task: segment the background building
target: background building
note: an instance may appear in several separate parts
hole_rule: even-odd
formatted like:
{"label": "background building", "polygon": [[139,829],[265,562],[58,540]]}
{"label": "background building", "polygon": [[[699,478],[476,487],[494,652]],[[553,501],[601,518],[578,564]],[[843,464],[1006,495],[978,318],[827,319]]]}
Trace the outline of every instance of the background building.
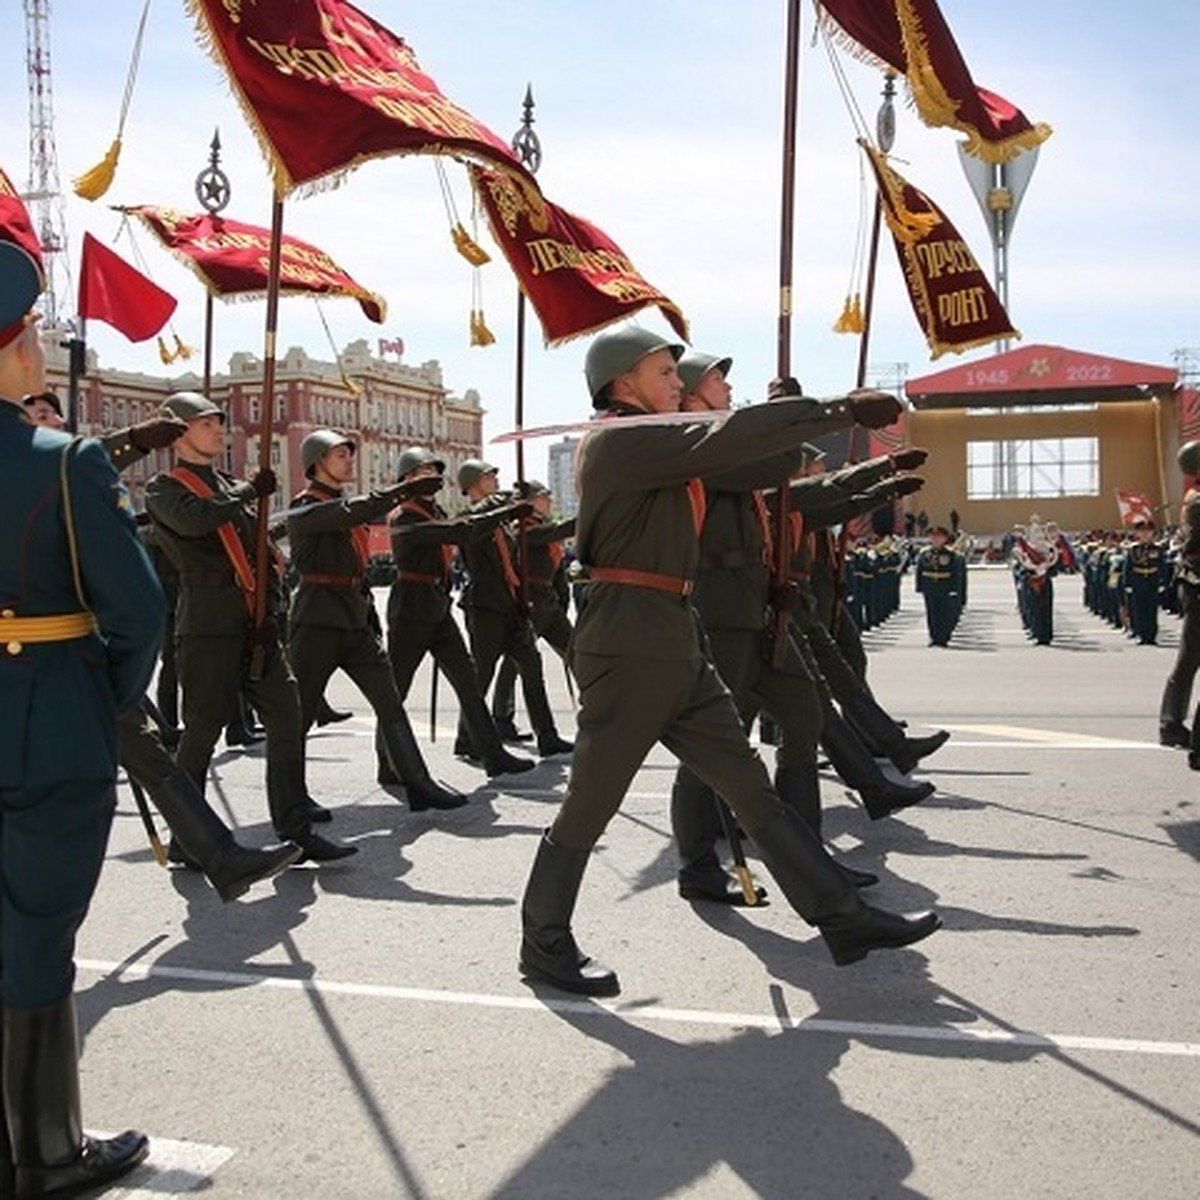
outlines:
{"label": "background building", "polygon": [[547,485],[553,494],[553,509],[563,520],[577,515],[578,504],[575,483],[575,458],[581,438],[567,436],[549,446],[547,450]]}

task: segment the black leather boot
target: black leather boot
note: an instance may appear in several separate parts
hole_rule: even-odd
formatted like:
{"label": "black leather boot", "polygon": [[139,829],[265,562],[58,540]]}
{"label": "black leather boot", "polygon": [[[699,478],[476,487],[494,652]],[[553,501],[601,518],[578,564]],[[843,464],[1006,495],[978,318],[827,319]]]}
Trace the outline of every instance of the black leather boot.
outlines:
{"label": "black leather boot", "polygon": [[[815,767],[780,766],[776,770],[774,781],[776,789],[784,803],[797,812],[820,841],[822,834],[822,814],[820,796],[820,784]],[[870,872],[859,870],[833,858],[833,865],[846,882],[857,888],[869,887],[878,883],[878,876]]]}
{"label": "black leather boot", "polygon": [[816,837],[795,811],[784,805],[779,814],[753,832],[754,839],[763,860],[793,909],[811,924],[818,926],[836,964],[842,965],[859,960],[873,949],[901,947],[923,939],[941,926],[941,920],[933,911],[904,916],[876,909],[862,901],[853,887],[842,877]]}
{"label": "black leather boot", "polygon": [[323,694],[317,706],[313,722],[319,727],[348,720],[353,716],[353,712],[347,711],[335,710]]}
{"label": "black leather boot", "polygon": [[512,717],[494,717],[495,723],[502,741],[510,743],[527,743],[533,741],[534,737],[533,733],[518,730]]}
{"label": "black leather boot", "polygon": [[498,746],[483,759],[483,767],[489,778],[509,774],[516,774],[531,770],[537,765],[534,760],[525,758],[511,753],[502,746]]}
{"label": "black leather boot", "polygon": [[950,731],[940,730],[933,734],[917,738],[906,736],[901,747],[888,756],[900,772],[907,775],[913,770],[921,759],[933,753],[950,739]]}
{"label": "black leather boot", "polygon": [[936,789],[931,782],[910,783],[890,780],[884,774],[853,728],[835,712],[825,720],[821,735],[821,744],[834,769],[846,784],[857,791],[870,817],[880,819],[899,810],[916,804],[932,795]]}
{"label": "black leather boot", "polygon": [[243,894],[255,883],[271,878],[297,861],[302,853],[298,846],[286,844],[269,849],[249,849],[238,844],[232,833],[199,793],[191,776],[183,771],[177,771],[165,780],[146,789],[150,798],[171,828],[172,836],[169,859],[203,872],[223,900],[228,902]]}
{"label": "black leather boot", "polygon": [[107,1184],[136,1167],[150,1152],[147,1136],[131,1129],[111,1139],[90,1138],[82,1132],[78,1063],[78,1040],[73,996],[38,1009],[4,1009],[2,1086],[14,1164],[14,1194],[17,1200],[69,1197]]}
{"label": "black leather boot", "polygon": [[[738,879],[723,868],[715,848],[722,824],[716,806],[720,802],[708,788],[683,767],[673,786],[671,801],[671,826],[681,863],[677,876],[679,895],[684,899],[726,904],[733,906],[747,906],[747,897]],[[762,903],[766,897],[766,889],[754,884],[756,903]]]}
{"label": "black leather boot", "polygon": [[556,729],[552,727],[538,733],[537,740],[537,745],[539,756],[545,758],[559,755],[570,754],[574,748],[574,743],[561,737]]}
{"label": "black leather boot", "polygon": [[552,842],[548,832],[541,839],[522,902],[522,938],[519,969],[526,979],[549,983],[565,991],[590,996],[611,996],[619,993],[619,982],[615,973],[582,953],[571,932],[570,921],[590,852],[561,847]]}
{"label": "black leather boot", "polygon": [[461,793],[441,786],[431,777],[408,720],[401,709],[399,717],[380,723],[379,729],[392,769],[403,783],[410,809],[415,812],[431,809],[446,810],[457,808],[468,803],[468,798]]}

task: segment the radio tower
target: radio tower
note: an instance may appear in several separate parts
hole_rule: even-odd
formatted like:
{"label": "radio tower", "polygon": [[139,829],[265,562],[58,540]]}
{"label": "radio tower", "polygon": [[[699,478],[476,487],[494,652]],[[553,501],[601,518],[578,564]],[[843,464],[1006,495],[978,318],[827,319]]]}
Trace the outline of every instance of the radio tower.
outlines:
{"label": "radio tower", "polygon": [[67,328],[64,313],[72,294],[65,219],[65,204],[60,188],[54,127],[51,79],[49,26],[50,0],[25,0],[29,110],[29,183],[23,196],[42,245],[46,274],[46,286],[43,303],[45,323],[48,327]]}

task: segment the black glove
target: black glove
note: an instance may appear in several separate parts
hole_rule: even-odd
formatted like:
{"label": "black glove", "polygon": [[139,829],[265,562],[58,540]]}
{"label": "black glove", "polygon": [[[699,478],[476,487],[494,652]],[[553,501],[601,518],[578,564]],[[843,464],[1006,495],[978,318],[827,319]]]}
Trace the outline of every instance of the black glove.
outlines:
{"label": "black glove", "polygon": [[251,478],[250,482],[256,496],[260,498],[266,498],[274,494],[277,490],[277,480],[274,471],[268,467],[260,467]]}
{"label": "black glove", "polygon": [[928,459],[928,451],[918,447],[907,447],[892,454],[891,458],[896,471],[913,471],[922,465]]}
{"label": "black glove", "polygon": [[773,378],[767,385],[767,400],[777,400],[786,397],[799,397],[803,395],[801,385],[794,377],[786,376]]}
{"label": "black glove", "polygon": [[145,453],[170,446],[187,431],[188,425],[186,421],[171,416],[160,416],[151,418],[133,426],[128,431],[129,442],[137,449]]}
{"label": "black glove", "polygon": [[881,429],[895,422],[903,410],[901,404],[893,395],[883,392],[865,389],[849,394],[847,401],[855,423],[871,429]]}
{"label": "black glove", "polygon": [[777,613],[790,613],[798,607],[800,599],[800,592],[796,583],[789,580],[782,584],[773,580],[769,586],[768,595],[770,606]]}
{"label": "black glove", "polygon": [[925,481],[923,477],[915,475],[906,475],[895,478],[893,485],[894,494],[897,498],[915,493],[924,486]]}

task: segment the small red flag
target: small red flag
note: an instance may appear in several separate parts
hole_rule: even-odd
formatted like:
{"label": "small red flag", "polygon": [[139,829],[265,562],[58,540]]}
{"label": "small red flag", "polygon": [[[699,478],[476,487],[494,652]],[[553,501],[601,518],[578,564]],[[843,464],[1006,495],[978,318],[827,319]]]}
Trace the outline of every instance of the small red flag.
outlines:
{"label": "small red flag", "polygon": [[1121,520],[1123,526],[1131,526],[1138,521],[1144,521],[1154,524],[1155,518],[1155,512],[1154,507],[1146,497],[1140,494],[1120,489],[1115,489],[1117,502]]}
{"label": "small red flag", "polygon": [[159,333],[178,305],[176,299],[86,232],[83,241],[78,309],[80,318],[99,320],[112,326],[132,341],[144,341]]}

